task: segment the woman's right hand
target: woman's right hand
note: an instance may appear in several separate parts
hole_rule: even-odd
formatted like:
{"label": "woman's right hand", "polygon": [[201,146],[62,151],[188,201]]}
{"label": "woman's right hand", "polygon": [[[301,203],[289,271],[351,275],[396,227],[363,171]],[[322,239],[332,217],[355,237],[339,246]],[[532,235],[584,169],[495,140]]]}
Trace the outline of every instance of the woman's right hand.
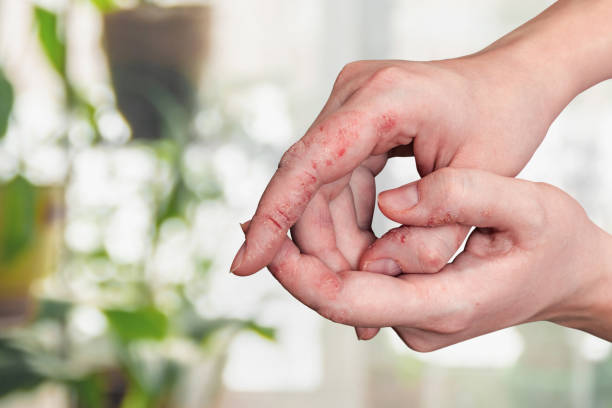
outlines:
{"label": "woman's right hand", "polygon": [[455,224],[477,227],[470,235],[464,250],[437,274],[403,274],[396,277],[362,271],[344,271],[335,273],[316,257],[303,254],[287,236],[269,268],[282,285],[300,301],[332,321],[365,328],[393,327],[408,346],[419,351],[430,351],[493,331],[531,321],[545,320],[586,331],[612,341],[612,237],[592,223],[578,203],[562,191],[549,185],[500,176],[477,170],[445,168],[434,172],[418,181],[381,194],[378,205],[387,217],[401,224],[429,228]]}
{"label": "woman's right hand", "polygon": [[[330,255],[329,262],[344,263],[337,252],[336,237],[348,248],[361,248],[372,236],[368,234],[370,213],[374,202],[373,178],[383,165],[388,155],[414,153],[418,168],[422,175],[445,166],[478,168],[506,175],[514,175],[522,169],[545,135],[550,124],[558,114],[579,92],[612,75],[612,33],[609,22],[612,18],[612,0],[592,0],[587,3],[577,0],[560,0],[540,15],[477,54],[457,59],[419,63],[403,61],[366,61],[348,64],[339,75],[331,95],[319,116],[304,136],[287,151],[260,201],[244,245],[235,258],[230,270],[239,275],[251,275],[271,261],[287,233],[308,207],[310,215],[305,215],[294,229],[305,252]],[[432,242],[431,247],[443,251],[436,259],[452,256],[458,234],[457,229],[450,228],[432,238],[424,234],[423,240]],[[352,223],[330,214],[332,207],[340,208],[341,218],[347,218],[344,210],[353,208]],[[355,252],[342,255],[349,264],[355,263]],[[333,220],[322,225],[316,219]],[[367,234],[355,234],[355,230],[365,230]],[[346,237],[350,232],[358,242]]]}

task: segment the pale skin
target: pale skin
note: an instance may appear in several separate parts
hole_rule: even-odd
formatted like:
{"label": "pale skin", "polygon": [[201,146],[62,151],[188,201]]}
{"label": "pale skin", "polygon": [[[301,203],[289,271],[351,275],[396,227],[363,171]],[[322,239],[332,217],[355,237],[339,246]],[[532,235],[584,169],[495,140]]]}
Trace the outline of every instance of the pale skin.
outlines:
{"label": "pale skin", "polygon": [[[246,235],[246,241],[231,267],[233,273],[247,276],[267,265],[293,295],[331,320],[356,326],[359,338],[372,338],[379,327],[392,326],[410,347],[429,350],[525,321],[548,320],[587,331],[607,339],[612,339],[612,319],[605,293],[611,271],[604,255],[610,252],[610,237],[592,224],[573,200],[554,188],[503,177],[516,175],[529,160],[558,114],[579,92],[612,76],[612,0],[560,0],[540,15],[477,54],[455,59],[429,62],[365,61],[347,65],[338,77],[329,100],[305,136],[288,150],[264,193]],[[376,240],[370,228],[375,199],[374,179],[389,157],[414,154],[421,179],[418,191],[434,191],[441,203],[434,207],[428,192],[418,200],[419,216],[397,202],[398,213],[389,207],[390,197],[401,197],[402,188],[381,194],[378,204],[385,215],[403,225]],[[473,231],[465,251],[447,266],[472,225],[488,229]],[[435,170],[447,167],[482,169],[500,176],[477,171]],[[533,208],[546,210],[537,222],[530,219]],[[441,186],[454,193],[455,202],[444,198]],[[497,202],[500,194],[508,195],[503,207]],[[572,253],[565,263],[560,263],[562,256]],[[461,193],[451,181],[467,189]],[[293,242],[285,235],[291,227]]]}

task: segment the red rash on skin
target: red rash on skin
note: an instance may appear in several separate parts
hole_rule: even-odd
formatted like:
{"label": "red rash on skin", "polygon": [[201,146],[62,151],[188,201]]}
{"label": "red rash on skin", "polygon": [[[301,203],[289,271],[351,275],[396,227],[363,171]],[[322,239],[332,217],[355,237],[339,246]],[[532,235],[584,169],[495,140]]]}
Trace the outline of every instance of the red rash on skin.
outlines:
{"label": "red rash on skin", "polygon": [[266,216],[267,219],[271,222],[280,230],[282,230],[283,229],[281,225],[272,217],[270,216]]}
{"label": "red rash on skin", "polygon": [[339,278],[334,274],[332,274],[323,276],[317,283],[316,286],[328,299],[332,300],[336,299],[336,297],[339,291],[341,286],[341,282]]}
{"label": "red rash on skin", "polygon": [[309,202],[312,196],[312,192],[310,191],[305,191],[304,195],[305,193],[304,200],[302,201],[306,202]]}
{"label": "red rash on skin", "polygon": [[[306,179],[301,182],[300,184],[302,188],[303,194],[302,200],[294,204],[301,205],[310,201],[314,189],[311,187],[317,183],[317,177],[313,175],[306,172],[305,175]],[[316,166],[316,163],[313,164]]]}
{"label": "red rash on skin", "polygon": [[342,157],[345,153],[346,152],[346,148],[342,147],[338,152],[338,154],[337,152],[338,157]]}
{"label": "red rash on skin", "polygon": [[312,161],[311,164],[312,167],[315,171],[317,168],[317,163],[314,161]]}
{"label": "red rash on skin", "polygon": [[332,165],[332,161],[328,159],[325,163],[326,163],[326,166],[330,166]]}
{"label": "red rash on skin", "polygon": [[390,111],[389,113],[381,115],[377,122],[376,126],[377,130],[377,133],[379,137],[385,136],[392,132],[395,128],[397,124],[396,114]]}
{"label": "red rash on skin", "polygon": [[300,180],[301,194],[298,194],[292,201],[294,202],[276,206],[272,213],[266,214],[265,217],[268,220],[281,231],[293,225],[299,216],[294,209],[300,207],[309,202],[316,188],[316,184],[318,181],[317,177],[307,171],[302,171],[300,174]]}
{"label": "red rash on skin", "polygon": [[435,215],[428,218],[427,222],[427,226],[433,226],[452,223],[454,221],[453,218],[452,214],[448,213],[447,213],[442,216],[435,216]]}

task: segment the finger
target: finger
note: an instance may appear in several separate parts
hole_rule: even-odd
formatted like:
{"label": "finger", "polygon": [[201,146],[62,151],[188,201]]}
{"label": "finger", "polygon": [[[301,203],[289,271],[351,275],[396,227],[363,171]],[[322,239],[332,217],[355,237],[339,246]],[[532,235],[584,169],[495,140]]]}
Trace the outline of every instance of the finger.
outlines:
{"label": "finger", "polygon": [[[386,155],[372,157],[367,160],[352,173],[350,182],[347,191],[351,191],[352,198],[346,200],[352,202],[355,214],[355,221],[352,221],[350,225],[356,224],[357,229],[352,234],[347,231],[343,231],[342,225],[338,219],[336,230],[339,238],[341,248],[359,248],[359,250],[350,252],[343,252],[346,254],[353,253],[348,257],[352,260],[352,264],[356,267],[361,253],[375,238],[371,228],[376,192],[374,178],[382,169],[386,161]],[[375,337],[380,329],[376,328],[367,328],[355,327],[356,333],[358,339],[363,340],[369,340]]]}
{"label": "finger", "polygon": [[357,224],[359,228],[365,231],[371,231],[371,227],[375,203],[376,191],[374,176],[370,169],[360,165],[352,174],[349,185],[351,192],[353,196],[352,201],[354,206]]}
{"label": "finger", "polygon": [[369,155],[375,141],[360,132],[363,119],[353,114],[343,114],[327,120],[326,124],[314,129],[290,149],[284,156],[278,169],[264,192],[252,221],[252,225],[247,235],[245,245],[237,255],[231,268],[234,273],[241,275],[253,273],[269,262],[282,242],[288,230],[297,220],[321,185],[334,181],[347,174]]}
{"label": "finger", "polygon": [[359,340],[370,340],[375,337],[378,333],[380,329],[378,328],[372,328],[356,327],[355,330],[356,330],[356,334]]}
{"label": "finger", "polygon": [[353,200],[353,194],[348,185],[339,196],[331,202],[329,207],[335,228],[336,244],[341,253],[345,256],[350,265],[350,269],[357,270],[359,259],[361,254],[375,239],[374,235],[368,230],[362,230],[357,223],[357,217]]}
{"label": "finger", "polygon": [[358,89],[362,86],[379,70],[385,67],[392,66],[395,62],[386,60],[380,61],[373,61],[357,61],[346,64],[341,71],[335,81],[330,95],[322,110],[308,130],[307,134],[311,129],[316,127],[330,115],[337,111],[345,102],[353,96]]}
{"label": "finger", "polygon": [[[357,167],[370,155],[382,154],[397,144],[404,143],[414,131],[407,121],[402,121],[403,125],[398,127],[399,115],[386,106],[372,105],[371,97],[367,99],[365,94],[360,94],[353,103],[347,104],[309,132],[285,153],[278,169],[264,192],[252,221],[252,226],[248,232],[245,244],[238,253],[231,267],[232,272],[241,275],[248,275],[268,264],[283,241],[289,228],[295,223],[321,185],[332,182],[348,174]],[[394,135],[402,136],[394,142]],[[378,142],[384,138],[383,144]]]}
{"label": "finger", "polygon": [[[524,274],[516,273],[518,269],[524,267],[524,258],[518,259],[515,252],[506,252],[502,255],[496,255],[494,261],[489,257],[484,257],[467,249],[437,275],[404,275],[411,279],[426,278],[419,281],[412,280],[415,287],[428,286],[439,294],[442,287],[447,290],[446,297],[454,307],[438,307],[438,311],[424,309],[424,320],[411,327],[402,326],[394,328],[408,346],[418,351],[431,351],[498,330],[526,322],[540,320],[536,311],[544,310],[549,301],[539,294],[542,287],[550,284],[549,278],[544,274]],[[468,249],[472,240],[481,238],[482,233],[478,230],[474,230],[466,245]]]}
{"label": "finger", "polygon": [[435,273],[441,270],[458,250],[470,227],[454,224],[430,228],[424,227],[402,226],[391,230],[377,240],[363,252],[359,265],[359,269],[373,272],[384,273],[390,275],[397,275],[401,273]]}
{"label": "finger", "polygon": [[[348,185],[339,196],[330,203],[330,210],[335,227],[336,243],[339,250],[346,258],[352,269],[356,269],[361,254],[375,238],[370,229],[364,230],[357,223],[357,217],[355,205],[351,189]],[[372,338],[377,334],[378,330],[373,328],[363,328],[357,327],[355,328],[358,339],[363,340],[368,340]],[[368,191],[369,195],[362,199],[367,202],[369,196],[373,206],[373,199],[375,195],[374,191]],[[371,176],[370,170],[364,169]]]}
{"label": "finger", "polygon": [[[528,282],[517,281],[509,266],[513,264],[499,258],[492,271],[490,261],[476,255],[464,252],[437,274],[406,274],[396,277],[361,271],[345,271],[335,273],[316,257],[302,254],[290,239],[286,238],[269,267],[273,275],[294,297],[326,318],[339,323],[363,327],[408,327],[445,335],[459,336],[463,332],[476,333],[508,326],[514,323],[529,320],[529,310],[538,310],[537,296],[523,289],[529,287]],[[544,285],[547,278],[543,277],[536,283]],[[507,293],[517,288],[521,289],[518,293]],[[513,305],[518,300],[521,306]]]}
{"label": "finger", "polygon": [[286,238],[268,268],[279,282],[297,299],[323,316],[333,321],[344,324],[363,327],[380,327],[409,325],[417,320],[420,314],[421,296],[413,291],[413,286],[407,281],[383,275],[360,271],[345,271],[335,273],[316,257],[302,254],[290,239]]}
{"label": "finger", "polygon": [[336,271],[351,269],[351,266],[336,244],[336,235],[328,201],[320,191],[315,196],[306,209],[304,213],[292,229],[292,236],[295,242],[303,253],[315,256],[322,260],[331,270]]}
{"label": "finger", "polygon": [[479,170],[444,168],[428,175],[420,180],[398,188],[384,192],[379,195],[379,207],[387,217],[397,222],[407,225],[431,227],[446,224],[458,223],[467,226],[489,227],[502,231],[511,231],[517,237],[530,233],[537,222],[534,216],[542,213],[538,192],[534,184],[520,180],[496,175]]}
{"label": "finger", "polygon": [[[378,332],[379,332],[379,328],[369,328],[355,327],[356,332],[358,339],[363,340],[369,340],[375,337]],[[241,224],[242,229],[245,234],[248,229],[250,224],[250,220],[246,222]]]}

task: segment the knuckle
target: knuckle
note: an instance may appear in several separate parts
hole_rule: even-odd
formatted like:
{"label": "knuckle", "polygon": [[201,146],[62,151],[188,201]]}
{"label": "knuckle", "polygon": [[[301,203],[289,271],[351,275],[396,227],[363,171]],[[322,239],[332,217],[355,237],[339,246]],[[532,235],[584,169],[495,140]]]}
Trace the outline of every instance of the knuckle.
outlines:
{"label": "knuckle", "polygon": [[424,196],[424,199],[429,201],[432,206],[432,212],[428,222],[428,226],[433,226],[452,223],[460,221],[460,214],[457,207],[457,203],[463,202],[469,180],[469,177],[464,170],[455,169],[446,167],[436,171],[422,180],[426,182],[420,188],[419,194]]}
{"label": "knuckle", "polygon": [[[534,192],[535,200],[524,200],[525,204],[531,206],[525,214],[529,214],[528,222],[531,227],[536,230],[541,230],[545,229],[548,222],[549,212],[549,203],[553,202],[558,203],[562,203],[566,200],[560,200],[559,193],[566,195],[561,190],[549,184],[541,182],[529,184],[537,191]],[[561,208],[562,206],[556,207]]]}
{"label": "knuckle", "polygon": [[301,139],[295,143],[284,153],[279,162],[278,167],[280,169],[290,168],[295,165],[296,162],[302,157],[306,150],[305,142]]}
{"label": "knuckle", "polygon": [[359,72],[363,69],[364,61],[354,61],[349,63],[348,63],[342,68],[337,77],[334,88],[341,87],[352,78],[355,74]]}
{"label": "knuckle", "polygon": [[422,243],[419,247],[417,256],[423,273],[435,273],[441,270],[447,263],[447,258],[440,249],[423,244]]}
{"label": "knuckle", "polygon": [[378,86],[393,85],[397,83],[402,78],[404,74],[404,70],[396,66],[388,66],[379,69],[373,73],[368,82],[371,86]]}
{"label": "knuckle", "polygon": [[450,200],[460,199],[465,189],[466,177],[465,172],[455,168],[445,167],[434,173],[438,175],[441,186],[446,196]]}

